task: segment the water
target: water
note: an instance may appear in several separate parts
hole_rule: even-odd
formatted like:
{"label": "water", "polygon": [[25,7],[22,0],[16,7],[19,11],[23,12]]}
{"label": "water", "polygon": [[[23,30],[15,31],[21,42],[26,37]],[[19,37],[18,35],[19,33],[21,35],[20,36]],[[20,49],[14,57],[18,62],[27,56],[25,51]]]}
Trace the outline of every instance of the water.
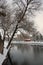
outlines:
{"label": "water", "polygon": [[19,45],[21,44],[16,45],[18,44],[14,45],[13,46],[10,51],[10,56],[12,61],[14,65],[43,65],[43,46],[42,45],[38,46],[40,45],[32,45],[24,44],[26,45],[23,44]]}

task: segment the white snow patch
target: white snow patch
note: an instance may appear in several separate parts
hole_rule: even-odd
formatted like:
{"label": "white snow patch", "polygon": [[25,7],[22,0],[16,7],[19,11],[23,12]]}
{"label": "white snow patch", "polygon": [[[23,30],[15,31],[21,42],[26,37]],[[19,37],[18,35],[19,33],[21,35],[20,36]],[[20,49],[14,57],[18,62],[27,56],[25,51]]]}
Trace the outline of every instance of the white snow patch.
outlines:
{"label": "white snow patch", "polygon": [[4,44],[5,49],[6,48],[8,44],[8,41],[5,41]]}
{"label": "white snow patch", "polygon": [[19,36],[21,34],[19,30],[17,33]]}
{"label": "white snow patch", "polygon": [[2,37],[3,40],[4,30],[0,28],[0,33]]}

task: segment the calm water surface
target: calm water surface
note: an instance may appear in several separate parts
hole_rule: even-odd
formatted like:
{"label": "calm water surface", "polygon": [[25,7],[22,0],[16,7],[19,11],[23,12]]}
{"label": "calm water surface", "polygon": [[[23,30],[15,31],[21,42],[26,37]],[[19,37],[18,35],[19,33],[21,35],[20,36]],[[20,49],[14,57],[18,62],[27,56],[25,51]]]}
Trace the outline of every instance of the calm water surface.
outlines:
{"label": "calm water surface", "polygon": [[10,56],[12,61],[14,65],[43,65],[43,46],[41,46],[35,45],[37,46],[33,45],[34,46],[26,44],[25,45],[23,44],[20,45],[19,43],[18,45],[14,45],[11,49],[10,52]]}

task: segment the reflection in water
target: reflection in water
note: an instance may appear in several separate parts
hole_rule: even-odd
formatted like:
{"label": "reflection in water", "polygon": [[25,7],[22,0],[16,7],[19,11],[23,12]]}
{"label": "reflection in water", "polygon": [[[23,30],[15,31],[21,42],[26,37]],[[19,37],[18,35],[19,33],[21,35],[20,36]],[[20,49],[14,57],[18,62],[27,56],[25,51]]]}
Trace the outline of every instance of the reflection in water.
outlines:
{"label": "reflection in water", "polygon": [[32,46],[27,44],[28,45],[24,44],[26,45],[21,44],[23,45],[18,44],[20,45],[13,45],[15,46],[11,48],[10,52],[10,56],[14,65],[43,65],[43,47],[41,46],[37,46],[39,45],[35,46],[36,45]]}

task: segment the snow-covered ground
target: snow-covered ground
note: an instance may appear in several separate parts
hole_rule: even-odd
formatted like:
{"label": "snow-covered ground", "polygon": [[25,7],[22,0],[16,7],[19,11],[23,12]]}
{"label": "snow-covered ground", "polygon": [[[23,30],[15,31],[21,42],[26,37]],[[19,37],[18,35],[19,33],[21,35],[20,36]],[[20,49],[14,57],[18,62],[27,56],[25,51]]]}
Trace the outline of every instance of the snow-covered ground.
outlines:
{"label": "snow-covered ground", "polygon": [[6,57],[8,50],[7,48],[6,50],[6,48],[8,44],[9,43],[5,41],[4,46],[4,50],[3,54],[4,55],[0,54],[0,65],[2,65],[2,63]]}
{"label": "snow-covered ground", "polygon": [[2,63],[6,57],[7,53],[8,50],[5,48],[4,47],[4,51],[3,56],[1,53],[0,56],[0,65],[2,65]]}

